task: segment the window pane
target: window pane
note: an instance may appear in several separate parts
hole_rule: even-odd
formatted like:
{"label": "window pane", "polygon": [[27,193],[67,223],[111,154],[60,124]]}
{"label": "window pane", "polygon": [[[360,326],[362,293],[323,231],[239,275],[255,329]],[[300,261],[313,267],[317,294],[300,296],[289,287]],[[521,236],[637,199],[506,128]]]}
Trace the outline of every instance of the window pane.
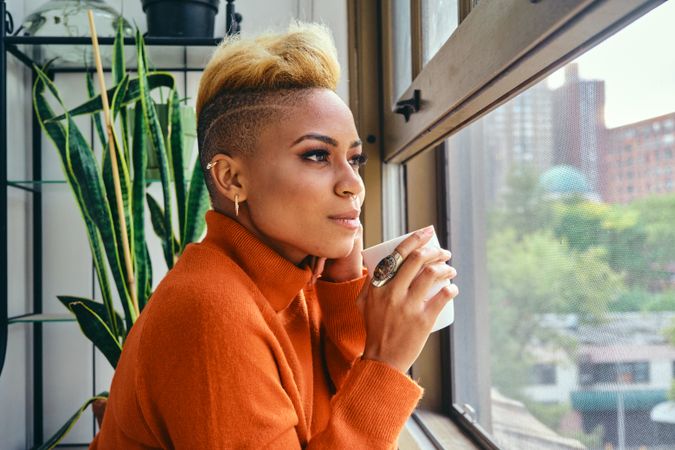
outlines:
{"label": "window pane", "polygon": [[426,64],[436,53],[458,26],[458,0],[422,0],[421,4],[422,10],[423,55],[423,63]]}
{"label": "window pane", "polygon": [[549,77],[451,137],[446,143],[449,181],[450,241],[460,294],[455,303],[454,348],[455,404],[469,404],[480,423],[504,449],[579,448],[675,448],[675,391],[673,387],[675,351],[675,163],[675,53],[662,51],[661,42],[675,42],[675,4],[669,1]]}
{"label": "window pane", "polygon": [[393,84],[393,94],[392,103],[396,103],[401,96],[410,85],[412,81],[411,30],[411,17],[410,0],[392,0],[392,19],[391,30],[392,34]]}

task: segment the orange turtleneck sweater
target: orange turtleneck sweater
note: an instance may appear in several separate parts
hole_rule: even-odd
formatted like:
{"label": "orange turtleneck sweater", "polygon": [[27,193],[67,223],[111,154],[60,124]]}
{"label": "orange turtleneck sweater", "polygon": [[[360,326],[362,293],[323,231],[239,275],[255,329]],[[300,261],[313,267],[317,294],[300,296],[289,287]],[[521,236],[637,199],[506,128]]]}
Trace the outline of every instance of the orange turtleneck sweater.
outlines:
{"label": "orange turtleneck sweater", "polygon": [[381,362],[360,359],[365,341],[365,329],[355,301],[366,277],[342,283],[320,281],[313,287],[308,282],[312,274],[280,256],[236,222],[212,210],[206,213],[208,233],[201,243],[189,245],[176,265],[161,282],[127,338],[112,383],[102,427],[89,448],[94,449],[224,449],[235,448],[384,449],[395,448],[397,437],[421,396],[422,389],[407,376]]}

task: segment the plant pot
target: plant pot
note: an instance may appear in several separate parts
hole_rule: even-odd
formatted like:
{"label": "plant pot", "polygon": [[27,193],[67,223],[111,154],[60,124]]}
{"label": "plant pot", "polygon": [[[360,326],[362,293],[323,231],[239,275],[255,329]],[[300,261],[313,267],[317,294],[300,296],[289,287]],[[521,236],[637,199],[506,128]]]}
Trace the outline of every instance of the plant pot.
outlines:
{"label": "plant pot", "polygon": [[219,0],[141,0],[143,10],[146,16],[148,28],[148,36],[175,37],[194,37],[211,38],[214,34],[215,15],[218,11]]}
{"label": "plant pot", "polygon": [[99,428],[101,427],[103,420],[104,413],[107,406],[107,399],[96,399],[92,404],[92,410],[95,418],[96,418]]}
{"label": "plant pot", "polygon": [[[197,138],[196,129],[196,120],[194,108],[186,106],[180,106],[180,110],[183,130],[183,161],[191,161],[194,144]],[[148,148],[147,158],[146,179],[151,180],[159,180],[161,176],[159,166],[159,161],[156,149],[152,144],[151,138],[148,130],[147,135]],[[155,106],[161,129],[166,143],[168,131],[168,104],[155,104]],[[128,116],[129,128],[133,133],[134,119],[134,108],[128,108]],[[186,181],[191,177],[191,173],[184,173],[183,176]],[[167,155],[170,164],[171,159],[171,155]],[[188,164],[183,163],[186,171]],[[173,182],[173,174],[171,171],[170,175]]]}

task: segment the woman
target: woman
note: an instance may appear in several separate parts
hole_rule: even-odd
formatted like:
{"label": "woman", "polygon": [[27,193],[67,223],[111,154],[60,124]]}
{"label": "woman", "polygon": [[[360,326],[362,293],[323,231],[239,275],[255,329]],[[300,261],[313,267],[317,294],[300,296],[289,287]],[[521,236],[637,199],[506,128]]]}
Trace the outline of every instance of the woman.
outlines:
{"label": "woman", "polygon": [[114,377],[102,427],[90,448],[104,449],[179,448],[185,449],[220,448],[391,448],[423,390],[405,374],[418,355],[441,308],[457,294],[456,287],[446,288],[426,303],[422,296],[434,282],[454,277],[455,271],[445,263],[451,255],[446,250],[422,249],[432,230],[423,230],[402,243],[397,251],[404,260],[391,280],[370,285],[362,267],[362,230],[358,217],[365,193],[358,170],[365,160],[352,115],[335,91],[340,71],[330,34],[319,25],[300,25],[283,34],[262,36],[254,40],[227,40],[217,49],[202,76],[197,103],[199,152],[214,209],[206,214],[207,234],[201,243],[190,245],[158,287],[127,339]]}

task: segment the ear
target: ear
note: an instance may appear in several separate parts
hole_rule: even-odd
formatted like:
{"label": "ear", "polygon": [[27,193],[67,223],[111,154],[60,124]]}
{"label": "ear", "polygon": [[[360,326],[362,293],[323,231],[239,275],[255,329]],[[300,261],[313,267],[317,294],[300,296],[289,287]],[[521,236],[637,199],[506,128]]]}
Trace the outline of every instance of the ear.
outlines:
{"label": "ear", "polygon": [[209,172],[213,185],[221,198],[225,197],[234,203],[235,195],[239,195],[239,201],[242,202],[246,200],[247,194],[243,174],[244,166],[241,158],[217,153],[211,161],[213,165]]}

